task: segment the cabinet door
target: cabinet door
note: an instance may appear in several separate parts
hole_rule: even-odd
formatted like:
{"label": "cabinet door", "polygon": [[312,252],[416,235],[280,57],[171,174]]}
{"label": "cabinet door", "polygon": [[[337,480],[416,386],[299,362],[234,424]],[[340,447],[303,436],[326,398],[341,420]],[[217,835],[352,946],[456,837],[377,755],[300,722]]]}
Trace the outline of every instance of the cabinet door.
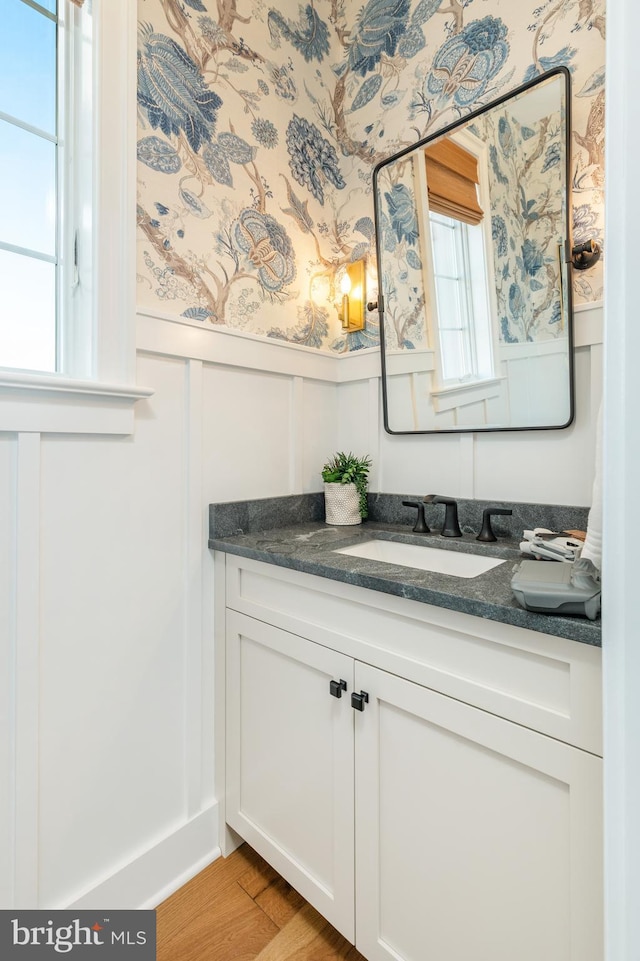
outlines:
{"label": "cabinet door", "polygon": [[[233,611],[227,611],[227,822],[248,842],[349,940],[354,941],[354,828],[353,711],[350,706],[354,663],[351,658]],[[330,694],[330,681],[346,681],[348,690],[339,698]]]}
{"label": "cabinet door", "polygon": [[592,755],[386,673],[356,663],[356,688],[370,694],[363,714],[356,714],[356,946],[371,961],[602,961],[602,861],[601,760]]}

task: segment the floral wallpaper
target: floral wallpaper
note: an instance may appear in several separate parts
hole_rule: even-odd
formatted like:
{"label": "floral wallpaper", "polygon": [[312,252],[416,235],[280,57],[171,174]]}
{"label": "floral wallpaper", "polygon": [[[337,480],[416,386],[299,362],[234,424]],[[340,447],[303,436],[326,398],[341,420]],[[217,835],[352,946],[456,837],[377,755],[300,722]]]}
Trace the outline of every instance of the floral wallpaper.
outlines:
{"label": "floral wallpaper", "polygon": [[[365,331],[343,334],[338,316],[340,274],[351,259],[368,258],[370,286],[375,285],[375,248],[371,175],[375,163],[555,65],[568,65],[573,82],[573,212],[575,240],[603,237],[604,0],[447,0],[316,0],[280,9],[263,0],[138,0],[139,34],[138,58],[139,158],[138,195],[138,303],[192,323],[215,325],[341,353],[378,344],[377,313],[369,312]],[[602,264],[574,279],[576,303],[597,300],[602,296]]]}
{"label": "floral wallpaper", "polygon": [[[377,180],[378,206],[378,228],[381,234],[380,261],[377,265],[379,287],[385,298],[384,323],[384,339],[387,358],[390,352],[428,348],[430,344],[427,316],[429,311],[433,317],[437,307],[426,299],[434,295],[427,282],[428,270],[422,262],[429,256],[430,240],[422,236],[417,211],[429,202],[424,195],[426,180],[422,151],[413,151],[408,155],[381,168]],[[419,195],[422,180],[423,196]]]}
{"label": "floral wallpaper", "polygon": [[501,342],[514,343],[554,339],[567,335],[561,304],[560,263],[559,247],[565,235],[564,175],[565,159],[564,137],[560,110],[537,120],[532,126],[520,123],[508,104],[505,109],[489,112],[477,120],[483,141],[490,144],[489,155],[492,172],[490,179],[491,222],[499,337]]}

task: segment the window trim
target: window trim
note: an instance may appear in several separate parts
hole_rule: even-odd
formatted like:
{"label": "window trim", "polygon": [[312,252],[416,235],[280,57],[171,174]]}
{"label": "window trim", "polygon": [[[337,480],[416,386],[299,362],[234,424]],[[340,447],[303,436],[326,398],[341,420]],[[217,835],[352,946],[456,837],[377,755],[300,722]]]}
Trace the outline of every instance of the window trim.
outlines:
{"label": "window trim", "polygon": [[498,375],[488,379],[477,380],[456,384],[452,386],[439,387],[431,390],[431,394],[436,412],[441,412],[456,409],[469,404],[483,402],[499,395],[506,377]]}
{"label": "window trim", "polygon": [[134,425],[133,408],[136,402],[151,395],[154,391],[135,385],[136,342],[135,313],[135,269],[136,237],[135,214],[136,171],[136,67],[137,5],[129,0],[93,0],[94,35],[93,200],[93,243],[94,281],[90,374],[80,378],[63,374],[40,374],[0,367],[0,431],[40,430],[44,432],[131,433]]}
{"label": "window trim", "polygon": [[[436,379],[435,390],[445,396],[450,391],[454,393],[469,384],[476,386],[484,383],[491,384],[500,379],[499,366],[498,335],[491,317],[497,317],[497,308],[494,286],[488,283],[490,323],[489,338],[494,372],[487,378],[474,377],[469,380],[444,379],[440,353],[440,331],[437,313],[437,299],[434,279],[430,274],[429,283],[429,302],[427,306],[427,320],[430,342],[434,346],[436,361]],[[491,231],[490,194],[488,172],[488,146],[469,131],[463,130],[452,135],[454,143],[463,149],[477,161],[479,204],[484,213],[480,226],[484,235],[485,268],[488,279],[494,275]],[[432,254],[428,201],[425,217],[425,242],[429,244],[429,254],[424,256],[429,262]],[[439,212],[441,216],[454,216],[445,214]]]}

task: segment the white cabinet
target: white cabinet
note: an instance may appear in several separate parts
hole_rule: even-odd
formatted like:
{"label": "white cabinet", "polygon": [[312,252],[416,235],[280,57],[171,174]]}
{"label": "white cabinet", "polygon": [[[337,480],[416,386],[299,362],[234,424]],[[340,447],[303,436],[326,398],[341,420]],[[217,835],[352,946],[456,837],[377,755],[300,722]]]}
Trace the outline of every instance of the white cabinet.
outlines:
{"label": "white cabinet", "polygon": [[[602,961],[601,758],[597,756],[600,705],[598,700],[599,650],[468,617],[439,611],[307,576],[232,557],[227,559],[226,676],[226,821],[372,961]],[[352,693],[369,695],[362,712],[351,707]],[[331,695],[329,683],[344,680],[348,687],[340,698]],[[331,619],[334,607],[347,630],[340,635]],[[565,741],[545,732],[556,723]],[[415,646],[407,640],[419,625]],[[493,667],[481,667],[482,653]]]}
{"label": "white cabinet", "polygon": [[337,697],[330,695],[330,682],[344,680],[350,693],[353,689],[353,659],[230,610],[227,615],[227,822],[267,860],[350,941],[354,942],[354,840],[353,719],[348,694]]}
{"label": "white cabinet", "polygon": [[597,757],[371,667],[356,664],[355,685],[370,695],[364,713],[355,713],[356,840],[356,946],[371,961],[467,961],[601,961],[601,760]]}

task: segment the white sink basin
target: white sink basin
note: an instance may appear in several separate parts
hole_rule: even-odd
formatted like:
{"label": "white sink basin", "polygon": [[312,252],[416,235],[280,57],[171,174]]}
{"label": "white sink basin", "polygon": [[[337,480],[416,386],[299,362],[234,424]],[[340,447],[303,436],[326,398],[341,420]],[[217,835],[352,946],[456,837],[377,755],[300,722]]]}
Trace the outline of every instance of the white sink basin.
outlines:
{"label": "white sink basin", "polygon": [[384,540],[371,540],[353,546],[337,549],[336,553],[358,557],[465,578],[473,578],[505,562],[506,561],[475,554],[471,554],[431,547]]}

